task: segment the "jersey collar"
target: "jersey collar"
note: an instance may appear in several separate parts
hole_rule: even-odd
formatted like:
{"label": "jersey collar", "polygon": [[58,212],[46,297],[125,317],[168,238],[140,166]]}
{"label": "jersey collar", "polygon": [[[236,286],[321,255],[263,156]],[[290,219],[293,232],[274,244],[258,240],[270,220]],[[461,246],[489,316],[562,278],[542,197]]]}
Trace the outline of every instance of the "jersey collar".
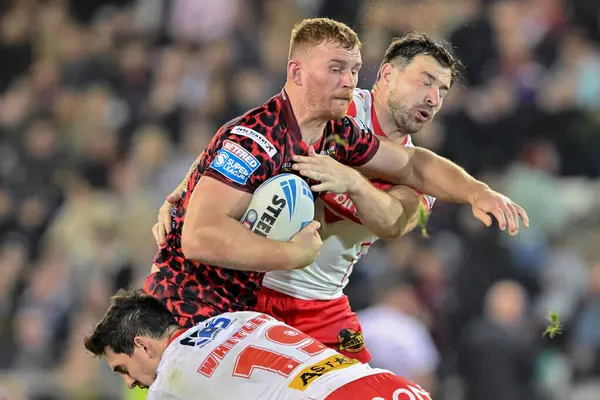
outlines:
{"label": "jersey collar", "polygon": [[180,336],[184,333],[185,333],[186,329],[179,329],[173,333],[169,339],[167,346],[168,346],[173,342]]}
{"label": "jersey collar", "polygon": [[302,141],[302,137],[298,123],[293,111],[290,101],[285,89],[282,89],[278,96],[282,105],[282,110],[285,122],[286,122],[288,131],[291,131],[292,135],[293,135],[301,141]]}
{"label": "jersey collar", "polygon": [[378,136],[382,136],[387,138],[387,136],[383,131],[378,120],[375,108],[374,101],[374,96],[372,92],[371,93],[371,103],[372,101],[371,108],[371,117],[373,128],[373,133],[374,133]]}

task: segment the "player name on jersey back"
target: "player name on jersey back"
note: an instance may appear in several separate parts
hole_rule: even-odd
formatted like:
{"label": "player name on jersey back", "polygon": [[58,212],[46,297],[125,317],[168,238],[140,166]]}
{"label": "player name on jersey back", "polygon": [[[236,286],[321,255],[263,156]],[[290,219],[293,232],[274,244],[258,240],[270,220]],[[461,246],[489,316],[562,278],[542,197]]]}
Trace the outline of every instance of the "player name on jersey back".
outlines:
{"label": "player name on jersey back", "polygon": [[297,330],[286,325],[265,314],[253,312],[238,312],[221,314],[193,327],[176,337],[166,349],[157,372],[157,379],[150,388],[148,400],[155,400],[164,398],[185,400],[201,398],[227,400],[241,399],[282,400],[322,399],[337,388],[362,377],[387,371],[375,369],[343,356]]}

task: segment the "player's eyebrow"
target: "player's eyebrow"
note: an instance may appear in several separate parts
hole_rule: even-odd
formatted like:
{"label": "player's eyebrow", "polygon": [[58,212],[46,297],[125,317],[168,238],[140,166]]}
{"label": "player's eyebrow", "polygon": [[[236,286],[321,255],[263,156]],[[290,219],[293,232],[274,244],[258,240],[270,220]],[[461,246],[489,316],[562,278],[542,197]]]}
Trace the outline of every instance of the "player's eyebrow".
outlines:
{"label": "player's eyebrow", "polygon": [[[340,66],[344,66],[348,65],[348,61],[346,60],[335,59],[331,59],[330,62],[331,63],[336,63],[342,65]],[[359,69],[362,67],[362,63],[360,62],[358,62],[354,64],[353,68]]]}
{"label": "player's eyebrow", "polygon": [[332,59],[331,58],[330,63],[337,63],[341,65],[346,65],[347,63],[347,61],[345,60],[336,59]]}
{"label": "player's eyebrow", "polygon": [[[432,82],[435,82],[439,80],[432,74],[426,71],[423,71],[423,75],[424,74],[432,80]],[[449,87],[447,85],[443,84],[441,86],[440,84],[440,89],[442,89],[448,91],[449,91]]]}
{"label": "player's eyebrow", "polygon": [[113,372],[121,374],[125,374],[126,372],[122,366],[118,365],[116,367],[115,365],[112,369]]}

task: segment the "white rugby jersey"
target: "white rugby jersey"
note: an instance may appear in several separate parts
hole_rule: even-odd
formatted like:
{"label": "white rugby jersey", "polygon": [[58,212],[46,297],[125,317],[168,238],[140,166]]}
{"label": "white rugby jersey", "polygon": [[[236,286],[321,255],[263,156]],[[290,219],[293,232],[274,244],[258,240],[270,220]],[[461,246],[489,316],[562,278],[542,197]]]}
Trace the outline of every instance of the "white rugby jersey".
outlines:
{"label": "white rugby jersey", "polygon": [[157,370],[157,378],[149,389],[147,400],[190,400],[195,399],[246,400],[311,400],[322,399],[338,388],[359,378],[389,371],[375,368],[348,358],[327,347],[293,328],[265,314],[254,312],[237,312],[222,314],[207,320],[173,337],[164,354]]}
{"label": "white rugby jersey", "polygon": [[[271,271],[266,274],[263,281],[264,286],[293,297],[308,300],[327,300],[337,298],[341,296],[354,266],[360,258],[378,238],[365,227],[361,223],[357,216],[356,209],[352,201],[347,194],[328,193],[322,193],[315,203],[315,220],[321,222],[320,234],[323,242],[319,257],[314,263],[305,268],[288,271]],[[371,91],[355,88],[353,100],[349,107],[347,114],[359,121],[378,136],[386,136],[379,125],[373,104]],[[418,193],[429,210],[434,206],[435,198]],[[378,180],[372,180],[374,185],[383,190],[389,189],[393,184]],[[414,146],[409,135],[402,144],[409,147]]]}

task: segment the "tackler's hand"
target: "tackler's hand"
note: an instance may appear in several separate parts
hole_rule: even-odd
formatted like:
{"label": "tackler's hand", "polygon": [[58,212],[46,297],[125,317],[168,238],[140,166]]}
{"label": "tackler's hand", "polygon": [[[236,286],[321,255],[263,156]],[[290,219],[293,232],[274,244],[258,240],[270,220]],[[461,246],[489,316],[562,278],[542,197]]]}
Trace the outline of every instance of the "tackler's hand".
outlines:
{"label": "tackler's hand", "polygon": [[519,226],[519,218],[522,219],[525,227],[529,228],[529,219],[525,210],[509,198],[488,188],[473,194],[469,198],[470,205],[471,203],[473,215],[487,226],[491,226],[492,222],[492,217],[488,214],[491,214],[498,222],[500,229],[504,231],[508,228],[509,235],[514,235],[518,234]]}
{"label": "tackler's hand", "polygon": [[318,155],[311,145],[307,156],[293,155],[294,164],[292,168],[297,171],[303,176],[319,182],[310,188],[315,192],[319,192],[328,191],[336,193],[352,193],[358,186],[361,177],[359,172],[350,167],[343,165],[328,155]]}
{"label": "tackler's hand", "polygon": [[155,240],[159,248],[166,246],[166,238],[171,231],[172,223],[172,219],[171,214],[173,209],[182,197],[184,190],[179,188],[177,189],[167,196],[166,200],[160,208],[158,213],[157,220],[158,222],[153,226],[152,231]]}

